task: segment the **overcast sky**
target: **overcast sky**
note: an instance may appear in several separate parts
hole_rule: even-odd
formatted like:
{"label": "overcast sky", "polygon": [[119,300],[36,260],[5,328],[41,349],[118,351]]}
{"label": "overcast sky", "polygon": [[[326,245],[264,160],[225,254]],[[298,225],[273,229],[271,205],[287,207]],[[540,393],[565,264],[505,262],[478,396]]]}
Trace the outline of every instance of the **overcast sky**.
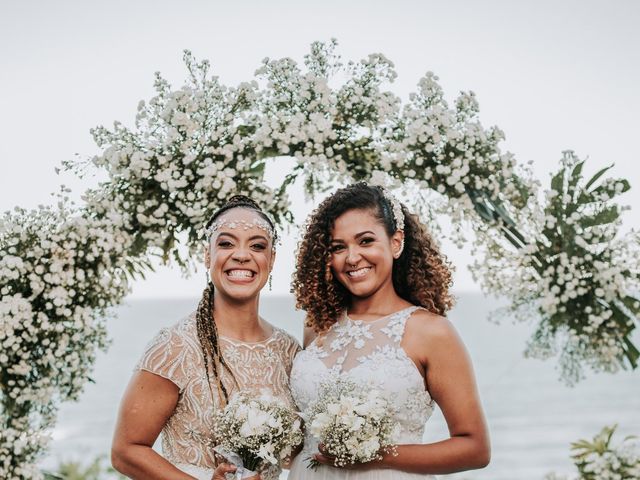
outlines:
{"label": "overcast sky", "polygon": [[[251,79],[262,58],[288,56],[301,61],[311,41],[337,38],[343,58],[357,60],[372,52],[382,52],[395,63],[399,79],[389,88],[405,98],[428,69],[437,74],[449,100],[461,90],[474,90],[479,100],[484,126],[498,125],[508,136],[502,147],[513,152],[520,162],[535,161],[535,173],[546,185],[549,172],[557,166],[562,150],[573,149],[582,157],[589,157],[587,174],[615,161],[614,175],[628,178],[634,188],[623,200],[634,208],[625,221],[637,228],[640,208],[640,183],[638,150],[640,98],[640,1],[401,1],[209,1],[2,1],[0,9],[0,210],[51,203],[50,193],[66,182],[78,196],[91,182],[57,177],[53,169],[63,160],[97,153],[88,129],[118,120],[131,125],[138,100],[152,96],[153,72],[160,71],[178,87],[186,73],[181,60],[183,48],[191,49],[198,58],[208,58],[224,83],[234,84]],[[198,295],[204,276],[183,280],[177,270],[164,269],[145,282],[135,283],[133,297]],[[295,233],[279,251],[273,293],[288,293]],[[470,254],[445,243],[444,250],[457,266],[456,287],[459,291],[477,289],[466,269]],[[297,209],[301,221],[311,205]]]}

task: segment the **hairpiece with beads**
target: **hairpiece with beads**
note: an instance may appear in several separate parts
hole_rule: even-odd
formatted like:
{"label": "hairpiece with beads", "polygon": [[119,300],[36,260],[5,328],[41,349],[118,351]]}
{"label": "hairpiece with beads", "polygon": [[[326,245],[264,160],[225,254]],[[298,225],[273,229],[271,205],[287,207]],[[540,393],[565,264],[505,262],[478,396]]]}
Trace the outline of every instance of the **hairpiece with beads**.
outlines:
{"label": "hairpiece with beads", "polygon": [[396,230],[404,231],[404,225],[405,219],[401,204],[397,198],[384,186],[377,186],[379,187],[384,198],[388,201],[391,206],[393,216],[396,228]]}

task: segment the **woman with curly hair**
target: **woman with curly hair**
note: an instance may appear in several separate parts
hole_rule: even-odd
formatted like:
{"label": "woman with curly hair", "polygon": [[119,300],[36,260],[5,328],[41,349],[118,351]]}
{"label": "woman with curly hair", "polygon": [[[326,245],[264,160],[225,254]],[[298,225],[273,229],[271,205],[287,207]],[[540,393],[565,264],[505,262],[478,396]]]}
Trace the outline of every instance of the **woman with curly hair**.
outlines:
{"label": "woman with curly hair", "polygon": [[[237,469],[234,465],[217,462],[213,452],[220,439],[213,420],[215,411],[224,408],[232,394],[239,391],[257,393],[266,388],[293,407],[289,386],[289,374],[293,359],[299,348],[297,341],[284,331],[273,326],[258,315],[260,292],[267,282],[275,259],[276,232],[273,223],[254,201],[245,196],[238,195],[231,198],[212,215],[206,226],[205,262],[209,280],[196,311],[172,327],[161,330],[151,342],[139,363],[122,400],[112,447],[112,463],[117,470],[133,479],[222,480]],[[251,479],[276,480],[281,470],[274,466]],[[161,432],[163,456],[152,449],[153,443]]]}
{"label": "woman with curly hair", "polygon": [[[307,432],[303,451],[293,462],[290,477],[297,480],[318,479],[415,479],[485,467],[490,459],[489,437],[469,357],[454,328],[444,316],[454,303],[450,293],[451,273],[445,259],[419,219],[384,188],[358,183],[339,190],[321,203],[311,216],[298,250],[293,285],[298,307],[306,311],[305,348],[294,360],[291,377],[292,394],[304,416],[316,400],[322,385],[341,376],[366,387],[373,386],[384,392],[392,407],[392,415],[401,428],[395,452],[381,453],[381,459],[342,468],[335,466],[333,457]],[[436,404],[442,409],[451,437],[431,444],[422,444],[425,424]],[[306,468],[309,458],[321,464],[316,470]]]}

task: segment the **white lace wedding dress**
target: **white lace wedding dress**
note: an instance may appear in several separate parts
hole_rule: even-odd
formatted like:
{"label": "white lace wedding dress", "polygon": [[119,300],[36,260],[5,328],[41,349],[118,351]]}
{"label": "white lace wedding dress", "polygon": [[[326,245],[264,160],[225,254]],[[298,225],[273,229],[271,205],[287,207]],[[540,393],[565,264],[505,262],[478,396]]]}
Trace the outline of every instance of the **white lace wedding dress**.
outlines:
{"label": "white lace wedding dress", "polygon": [[[179,399],[175,410],[162,430],[162,455],[178,468],[200,480],[208,480],[212,478],[215,462],[213,448],[217,445],[215,429],[213,423],[213,415],[220,407],[217,395],[212,398],[204,368],[204,360],[196,328],[195,314],[169,328],[162,329],[150,343],[136,368],[148,371],[168,379],[179,388]],[[227,337],[220,337],[220,346],[224,358],[232,370],[240,390],[258,393],[262,388],[268,388],[274,394],[293,406],[289,388],[289,374],[293,359],[299,348],[297,341],[283,330],[273,327],[273,334],[264,341],[252,343],[238,341]],[[274,467],[262,473],[262,480],[276,480],[281,470]],[[227,387],[235,385],[224,369],[221,377]]]}
{"label": "white lace wedding dress", "polygon": [[[397,444],[414,444],[422,442],[425,425],[433,410],[433,402],[425,387],[424,381],[416,366],[400,345],[404,332],[407,319],[420,307],[410,307],[373,321],[352,320],[345,314],[324,335],[320,336],[296,356],[292,369],[290,382],[294,399],[304,415],[316,399],[320,384],[341,375],[366,387],[375,386],[383,391],[393,406],[392,414],[402,427]],[[315,470],[307,468],[309,457],[317,451],[317,441],[307,432],[303,451],[294,459],[289,476],[293,480],[367,479],[372,480],[435,479],[430,475],[418,474],[386,469],[362,470],[348,470],[321,465]]]}

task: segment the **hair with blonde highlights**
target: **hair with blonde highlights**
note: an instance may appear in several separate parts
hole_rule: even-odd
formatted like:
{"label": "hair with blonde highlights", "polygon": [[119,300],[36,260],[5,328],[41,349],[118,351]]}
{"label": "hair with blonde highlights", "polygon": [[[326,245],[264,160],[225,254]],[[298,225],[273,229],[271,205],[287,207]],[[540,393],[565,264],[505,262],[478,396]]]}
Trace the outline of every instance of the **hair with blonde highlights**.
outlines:
{"label": "hair with blonde highlights", "polygon": [[[296,297],[296,307],[307,312],[307,325],[319,333],[325,331],[334,323],[349,304],[351,294],[340,282],[335,279],[330,267],[331,253],[331,231],[337,218],[349,210],[366,210],[372,212],[391,237],[397,230],[391,203],[384,195],[382,187],[372,186],[365,183],[357,183],[339,190],[324,200],[310,216],[296,255],[296,270],[293,276],[292,289]],[[400,257],[394,260],[392,272],[394,289],[400,297],[433,313],[443,315],[453,306],[453,299],[449,292],[452,281],[451,269],[448,262],[418,217],[402,205],[404,216],[404,249]]]}

